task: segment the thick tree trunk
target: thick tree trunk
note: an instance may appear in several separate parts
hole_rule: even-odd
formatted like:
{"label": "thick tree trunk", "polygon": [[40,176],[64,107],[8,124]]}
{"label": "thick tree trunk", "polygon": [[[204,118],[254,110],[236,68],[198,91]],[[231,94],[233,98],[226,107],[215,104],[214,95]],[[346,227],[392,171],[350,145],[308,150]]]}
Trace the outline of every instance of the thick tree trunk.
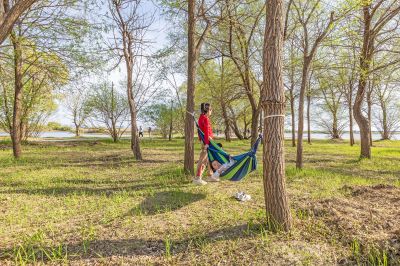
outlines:
{"label": "thick tree trunk", "polygon": [[269,223],[273,229],[282,229],[288,231],[291,227],[291,215],[288,200],[286,193],[285,176],[284,141],[284,130],[285,96],[282,75],[282,59],[283,37],[284,24],[283,19],[283,0],[269,0],[266,4],[266,8],[267,12],[266,17],[266,21],[263,68],[265,89],[262,96],[264,112],[266,119],[264,123],[264,131],[263,135],[265,140],[263,151],[264,158],[263,163],[264,190],[267,216]]}
{"label": "thick tree trunk", "polygon": [[13,154],[15,158],[20,158],[22,152],[21,143],[21,123],[22,101],[23,96],[22,69],[23,60],[22,57],[22,50],[19,38],[15,33],[11,33],[11,41],[13,46],[14,58],[14,68],[15,86],[13,114],[13,119],[11,136],[13,147]]}
{"label": "thick tree trunk", "polygon": [[296,147],[296,135],[295,118],[295,105],[294,107],[295,101],[293,93],[294,85],[295,84],[291,84],[292,87],[290,91],[290,100],[291,118],[291,127],[292,143],[292,147]]}
{"label": "thick tree trunk", "polygon": [[311,127],[310,122],[311,124],[310,117],[310,110],[311,100],[311,96],[308,92],[307,97],[307,140],[308,144],[311,144]]}
{"label": "thick tree trunk", "polygon": [[367,5],[363,7],[364,25],[363,40],[363,44],[360,56],[360,62],[359,81],[356,96],[353,107],[353,114],[356,121],[359,127],[360,131],[361,150],[360,155],[361,158],[371,158],[370,137],[369,122],[367,118],[365,118],[362,112],[362,107],[367,87],[368,73],[370,69],[370,64],[372,57],[372,51],[373,41],[371,38],[371,17],[369,13],[369,6]]}
{"label": "thick tree trunk", "polygon": [[310,66],[311,61],[309,57],[304,57],[303,61],[302,80],[300,89],[299,100],[298,117],[298,128],[297,143],[296,166],[297,169],[301,169],[303,166],[303,142],[304,120],[304,98],[306,89]]}
{"label": "thick tree trunk", "polygon": [[194,102],[195,84],[195,80],[197,61],[196,55],[195,34],[195,0],[188,0],[188,63],[187,90],[187,102],[186,107],[185,130],[185,142],[184,165],[184,171],[189,174],[194,175],[194,123],[192,115],[191,115],[194,111]]}

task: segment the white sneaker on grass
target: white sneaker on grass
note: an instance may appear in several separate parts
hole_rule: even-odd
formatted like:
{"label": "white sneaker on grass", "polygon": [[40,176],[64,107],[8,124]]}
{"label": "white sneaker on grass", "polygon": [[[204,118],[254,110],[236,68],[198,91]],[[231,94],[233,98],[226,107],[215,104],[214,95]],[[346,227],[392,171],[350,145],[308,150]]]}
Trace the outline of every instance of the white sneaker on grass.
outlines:
{"label": "white sneaker on grass", "polygon": [[251,200],[251,196],[247,194],[246,194],[243,192],[237,192],[234,197],[239,201],[243,201],[242,202]]}
{"label": "white sneaker on grass", "polygon": [[194,178],[192,182],[192,183],[200,186],[201,185],[205,185],[208,183],[200,178]]}

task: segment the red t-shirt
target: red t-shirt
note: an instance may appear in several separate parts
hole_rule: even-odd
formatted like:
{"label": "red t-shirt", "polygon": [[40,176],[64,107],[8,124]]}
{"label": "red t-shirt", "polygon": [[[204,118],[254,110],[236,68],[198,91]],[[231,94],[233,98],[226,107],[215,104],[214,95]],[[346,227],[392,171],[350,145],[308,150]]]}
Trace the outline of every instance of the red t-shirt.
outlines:
{"label": "red t-shirt", "polygon": [[209,137],[213,138],[213,134],[211,124],[209,119],[205,114],[201,114],[198,121],[199,126],[201,130],[204,134],[205,138],[205,144],[209,144]]}

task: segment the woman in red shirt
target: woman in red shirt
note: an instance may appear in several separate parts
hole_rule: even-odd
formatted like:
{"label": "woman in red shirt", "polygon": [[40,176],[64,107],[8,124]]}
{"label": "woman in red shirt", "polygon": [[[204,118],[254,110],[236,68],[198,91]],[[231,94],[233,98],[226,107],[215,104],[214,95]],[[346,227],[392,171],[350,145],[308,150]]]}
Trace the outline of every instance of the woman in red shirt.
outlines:
{"label": "woman in red shirt", "polygon": [[[204,134],[204,143],[202,143],[200,156],[197,165],[196,177],[192,182],[198,185],[204,185],[208,183],[202,179],[202,177],[205,167],[209,165],[208,159],[207,150],[209,143],[209,138],[213,138],[213,134],[211,125],[209,117],[210,117],[212,112],[211,105],[208,103],[201,103],[201,114],[198,121],[199,126],[201,130]],[[215,178],[210,178],[210,180],[215,182],[220,180]],[[211,170],[210,165],[208,170],[212,171]]]}

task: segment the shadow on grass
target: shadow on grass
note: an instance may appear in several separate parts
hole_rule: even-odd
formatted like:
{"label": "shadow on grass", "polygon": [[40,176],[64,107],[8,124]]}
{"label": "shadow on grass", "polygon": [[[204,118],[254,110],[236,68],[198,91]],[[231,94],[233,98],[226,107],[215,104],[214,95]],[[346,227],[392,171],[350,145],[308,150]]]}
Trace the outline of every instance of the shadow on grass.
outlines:
{"label": "shadow on grass", "polygon": [[33,188],[19,189],[3,191],[0,191],[1,194],[18,194],[39,195],[56,196],[77,195],[81,195],[92,196],[96,195],[101,196],[111,196],[118,193],[122,192],[139,191],[150,191],[155,189],[159,189],[163,187],[163,185],[151,183],[142,184],[127,186],[102,187],[98,188],[86,187],[61,187],[39,188],[40,189]]}
{"label": "shadow on grass", "polygon": [[[224,240],[235,240],[241,238],[251,237],[253,235],[248,232],[248,224],[241,225],[227,227],[204,234],[195,235],[181,240],[161,239],[143,239],[139,238],[123,239],[105,239],[85,241],[74,243],[64,243],[54,246],[48,246],[38,243],[34,244],[30,243],[18,245],[14,248],[0,249],[0,262],[3,260],[13,261],[17,258],[26,263],[32,263],[31,258],[35,258],[36,263],[38,262],[59,261],[65,259],[68,261],[74,261],[82,259],[97,258],[125,257],[130,258],[141,255],[155,257],[163,257],[166,253],[168,240],[170,247],[169,253],[173,255],[187,252],[187,250],[201,248],[202,246]],[[52,251],[57,250],[57,257],[51,257]],[[17,252],[22,249],[22,253]]]}
{"label": "shadow on grass", "polygon": [[156,193],[152,196],[148,197],[141,202],[138,206],[130,210],[126,215],[142,215],[140,214],[148,215],[152,215],[176,210],[181,208],[192,203],[203,199],[206,197],[205,194],[196,194],[187,192],[179,191],[165,191]]}

